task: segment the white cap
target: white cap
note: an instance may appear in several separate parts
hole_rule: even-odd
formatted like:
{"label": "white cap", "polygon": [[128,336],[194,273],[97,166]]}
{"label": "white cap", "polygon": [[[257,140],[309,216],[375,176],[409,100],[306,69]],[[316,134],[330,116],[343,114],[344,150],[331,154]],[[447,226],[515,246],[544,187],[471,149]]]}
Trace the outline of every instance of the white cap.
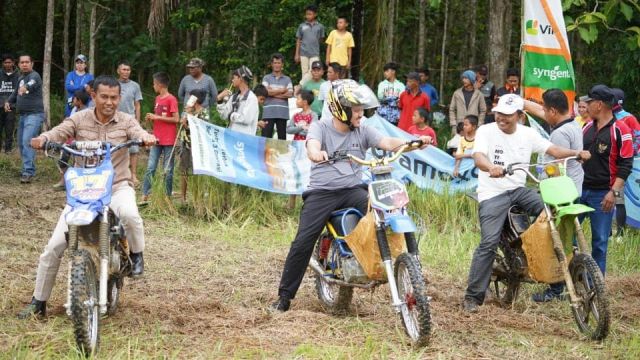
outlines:
{"label": "white cap", "polygon": [[518,111],[523,111],[524,106],[524,102],[522,98],[518,95],[514,94],[507,94],[500,97],[497,106],[492,109],[492,112],[496,112],[508,115],[514,114]]}

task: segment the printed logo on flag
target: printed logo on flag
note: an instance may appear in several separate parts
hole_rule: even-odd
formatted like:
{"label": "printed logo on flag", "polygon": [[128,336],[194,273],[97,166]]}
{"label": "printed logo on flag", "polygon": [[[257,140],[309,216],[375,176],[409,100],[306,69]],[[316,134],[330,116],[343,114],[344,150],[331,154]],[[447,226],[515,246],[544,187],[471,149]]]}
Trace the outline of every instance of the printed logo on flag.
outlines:
{"label": "printed logo on flag", "polygon": [[542,25],[538,20],[532,19],[526,21],[526,33],[533,36],[537,36],[540,33],[544,35],[554,35],[553,27],[549,24]]}
{"label": "printed logo on flag", "polygon": [[532,20],[527,20],[526,23],[526,30],[527,34],[535,36],[536,35],[538,35],[538,30],[539,22],[536,20]]}

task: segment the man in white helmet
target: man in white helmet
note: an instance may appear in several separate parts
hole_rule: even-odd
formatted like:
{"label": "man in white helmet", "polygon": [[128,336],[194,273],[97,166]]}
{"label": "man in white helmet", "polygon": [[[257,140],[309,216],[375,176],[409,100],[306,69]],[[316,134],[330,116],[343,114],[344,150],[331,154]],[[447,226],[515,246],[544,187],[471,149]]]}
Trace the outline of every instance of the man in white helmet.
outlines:
{"label": "man in white helmet", "polygon": [[[332,118],[312,123],[307,135],[306,145],[308,158],[315,163],[312,167],[309,186],[302,196],[304,202],[300,215],[298,231],[287,256],[278,291],[278,300],[271,305],[272,309],[283,312],[289,309],[290,301],[294,298],[303,278],[315,245],[327,220],[332,212],[343,208],[354,207],[363,213],[367,213],[368,193],[366,186],[362,182],[362,171],[360,165],[348,161],[324,162],[332,154],[337,151],[345,150],[350,154],[364,159],[367,150],[374,147],[389,151],[395,150],[407,142],[404,139],[385,137],[372,127],[360,124],[365,110],[379,106],[376,95],[366,85],[360,85],[352,80],[339,80],[335,81],[327,99]],[[431,143],[431,138],[423,135],[420,139],[426,144]]]}

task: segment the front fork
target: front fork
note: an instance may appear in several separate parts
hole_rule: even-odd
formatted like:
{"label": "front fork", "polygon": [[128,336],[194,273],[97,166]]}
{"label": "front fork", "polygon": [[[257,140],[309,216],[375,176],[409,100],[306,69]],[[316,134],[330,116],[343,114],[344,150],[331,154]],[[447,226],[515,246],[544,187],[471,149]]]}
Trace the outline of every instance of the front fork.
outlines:
{"label": "front fork", "polygon": [[405,303],[400,299],[394,274],[391,253],[388,241],[386,235],[386,229],[384,224],[378,224],[376,228],[376,236],[382,260],[387,277],[390,289],[392,300],[392,305],[397,313],[401,312],[401,308]]}
{"label": "front fork", "polygon": [[103,212],[102,221],[100,222],[99,249],[100,268],[99,275],[99,304],[100,314],[103,315],[107,313],[107,289],[109,273],[109,253],[110,249],[109,226],[109,208],[105,206]]}
{"label": "front fork", "polygon": [[[557,258],[560,264],[568,293],[572,304],[576,304],[579,300],[575,290],[574,284],[569,271],[567,259],[565,255],[563,243],[558,230],[553,219],[552,214],[548,206],[545,205],[545,209],[549,225],[550,225],[554,251]],[[578,237],[578,241],[584,243],[584,236],[581,231],[581,227],[575,229],[579,233]],[[582,247],[582,244],[578,245]],[[576,225],[580,226],[579,223]],[[577,222],[577,217],[575,221]]]}

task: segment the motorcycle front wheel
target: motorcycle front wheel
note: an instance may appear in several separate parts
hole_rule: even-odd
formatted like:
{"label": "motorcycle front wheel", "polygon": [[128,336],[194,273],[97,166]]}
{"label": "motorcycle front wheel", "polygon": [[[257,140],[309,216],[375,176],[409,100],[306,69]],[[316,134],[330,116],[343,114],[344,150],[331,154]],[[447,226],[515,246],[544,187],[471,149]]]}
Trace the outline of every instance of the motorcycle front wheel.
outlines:
{"label": "motorcycle front wheel", "polygon": [[[312,256],[316,259],[322,268],[328,271],[323,275],[315,273],[315,282],[317,295],[324,308],[333,313],[343,313],[348,311],[353,295],[353,288],[351,287],[332,284],[326,281],[325,276],[332,276],[330,263],[329,256],[324,259],[320,259],[320,255],[322,244],[322,239],[331,236],[327,233],[322,233],[318,242],[317,243]],[[332,239],[328,254],[332,254],[335,243]]]}
{"label": "motorcycle front wheel", "polygon": [[411,339],[413,344],[417,346],[422,346],[427,344],[429,340],[431,332],[431,318],[429,300],[426,294],[426,285],[417,260],[411,255],[407,253],[403,253],[396,259],[395,268],[395,275],[399,297],[405,303],[402,307],[400,315],[407,333]]}
{"label": "motorcycle front wheel", "polygon": [[506,307],[511,306],[516,300],[518,296],[521,283],[521,279],[508,268],[507,261],[504,256],[504,252],[499,248],[495,257],[493,267],[491,281],[493,284],[493,290],[497,299],[501,306]]}
{"label": "motorcycle front wheel", "polygon": [[573,282],[577,297],[579,298],[578,306],[572,306],[572,311],[576,322],[581,332],[593,340],[602,340],[608,335],[610,323],[610,316],[607,296],[603,276],[597,264],[592,257],[587,254],[580,253],[574,256],[569,266],[570,275]]}
{"label": "motorcycle front wheel", "polygon": [[89,253],[83,250],[78,250],[73,255],[71,260],[70,283],[70,300],[71,318],[73,325],[76,342],[81,351],[87,355],[92,355],[96,353],[99,343],[99,322],[100,324],[98,285],[95,268],[94,264]]}

